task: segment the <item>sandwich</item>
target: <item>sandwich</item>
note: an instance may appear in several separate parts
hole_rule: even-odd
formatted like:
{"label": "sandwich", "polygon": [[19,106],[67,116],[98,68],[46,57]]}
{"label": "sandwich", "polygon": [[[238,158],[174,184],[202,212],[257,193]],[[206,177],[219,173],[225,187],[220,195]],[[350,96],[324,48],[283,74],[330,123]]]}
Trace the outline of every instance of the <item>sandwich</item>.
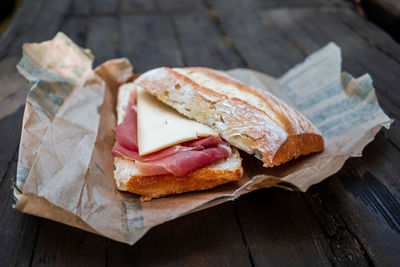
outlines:
{"label": "sandwich", "polygon": [[242,161],[238,150],[222,140],[218,133],[210,127],[186,118],[170,107],[161,102],[134,82],[120,85],[117,100],[117,119],[118,123],[115,129],[116,141],[112,150],[115,166],[114,177],[119,190],[134,193],[142,196],[141,200],[148,200],[168,195],[200,190],[206,190],[230,182],[239,180],[243,174]]}
{"label": "sandwich", "polygon": [[[302,115],[281,100],[266,92],[231,78],[223,73],[202,67],[182,68],[170,68],[162,67],[145,72],[132,83],[122,85],[119,90],[117,103],[118,125],[116,129],[117,142],[113,149],[116,168],[114,174],[119,189],[131,192],[151,198],[192,191],[209,189],[222,184],[240,179],[243,174],[240,155],[236,148],[251,154],[262,161],[265,168],[277,166],[299,157],[324,150],[324,141],[322,135],[314,125]],[[186,172],[160,170],[159,165],[153,159],[166,152],[184,149],[189,157],[195,152],[204,153],[213,153],[215,156],[206,156],[216,161],[199,163],[196,156],[182,165]],[[118,128],[124,128],[125,119],[135,115],[137,109],[137,129],[130,127],[130,132],[137,130],[138,136],[138,146],[125,143],[122,131]],[[126,153],[119,153],[121,148],[136,149],[141,158],[127,157]],[[169,128],[170,133],[161,126],[166,121],[175,121],[175,127]],[[164,130],[159,132],[156,127],[160,127]],[[217,152],[204,152],[210,149]],[[201,144],[199,148],[194,148],[197,144]],[[191,166],[190,170],[185,168]]]}

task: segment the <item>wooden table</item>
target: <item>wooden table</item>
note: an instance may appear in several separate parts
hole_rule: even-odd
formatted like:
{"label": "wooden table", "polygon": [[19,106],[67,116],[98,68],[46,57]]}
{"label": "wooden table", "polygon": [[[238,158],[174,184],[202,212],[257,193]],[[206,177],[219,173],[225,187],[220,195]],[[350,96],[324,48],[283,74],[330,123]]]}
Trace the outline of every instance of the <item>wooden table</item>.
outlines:
{"label": "wooden table", "polygon": [[51,39],[57,31],[63,31],[81,46],[90,48],[96,56],[95,65],[111,58],[124,56],[129,58],[139,72],[158,66],[192,66],[199,65],[223,69],[238,67],[249,67],[278,77],[309,54],[332,40],[341,46],[343,54],[343,68],[356,76],[369,72],[372,76],[379,101],[385,112],[392,118],[400,118],[400,46],[381,30],[358,15],[348,1],[300,0],[231,1],[223,0],[185,1],[179,0],[100,0],[84,1],[56,0],[26,0],[0,41],[0,266],[107,266],[180,265],[213,266],[286,265],[319,266],[323,265],[394,266],[400,264],[400,126],[397,119],[389,131],[381,131],[373,142],[366,147],[363,157],[349,160],[340,172],[321,183],[310,188],[307,193],[295,193],[277,189],[260,190],[246,195],[237,200],[180,218],[154,228],[133,247],[51,221],[20,213],[12,209],[11,179],[15,176],[22,117],[28,85],[16,71],[15,66],[20,58],[22,43]]}

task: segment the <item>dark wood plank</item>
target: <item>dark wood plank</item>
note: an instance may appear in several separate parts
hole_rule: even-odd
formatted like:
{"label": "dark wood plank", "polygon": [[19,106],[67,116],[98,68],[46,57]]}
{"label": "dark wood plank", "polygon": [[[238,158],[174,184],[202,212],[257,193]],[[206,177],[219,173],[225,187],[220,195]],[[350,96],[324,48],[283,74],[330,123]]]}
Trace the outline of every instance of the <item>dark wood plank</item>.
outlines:
{"label": "dark wood plank", "polygon": [[396,40],[400,41],[400,34],[398,30],[400,23],[400,2],[396,0],[365,0],[361,1],[361,5],[366,15],[373,21],[392,35]]}
{"label": "dark wood plank", "polygon": [[13,201],[12,190],[13,186],[12,179],[15,179],[18,153],[15,151],[12,153],[14,157],[3,180],[0,180],[0,266],[29,266],[34,251],[37,233],[40,219],[36,217],[21,213],[13,209],[12,206]]}
{"label": "dark wood plank", "polygon": [[[15,67],[19,60],[19,58],[15,57],[10,57],[0,61],[0,81],[1,85],[0,108],[0,120],[12,114],[18,110],[25,102],[26,97],[27,93],[27,83],[25,79],[17,72]],[[6,129],[2,129],[1,131],[6,131]]]}
{"label": "dark wood plank", "polygon": [[393,158],[400,158],[400,153],[386,142],[380,133],[376,141],[367,146],[363,158],[350,159],[345,165],[341,172],[321,184],[313,186],[305,196],[313,209],[315,215],[324,227],[332,242],[340,243],[340,235],[337,231],[346,231],[352,235],[373,264],[380,266],[395,266],[400,260],[400,251],[397,245],[400,241],[400,203],[398,181],[400,174],[400,168],[393,163]]}
{"label": "dark wood plank", "polygon": [[[273,266],[316,266],[337,265],[341,262],[334,255],[331,251],[329,242],[320,227],[315,221],[312,212],[303,200],[302,194],[275,189],[263,189],[241,197],[236,203],[239,217],[249,248],[253,261],[256,266],[260,266],[267,263]],[[341,242],[342,248],[354,259],[343,263],[365,265],[365,259],[359,251],[357,244],[352,239],[345,242]]]}
{"label": "dark wood plank", "polygon": [[[351,164],[347,167],[352,170],[352,174],[357,175],[361,179],[367,171],[377,178],[398,201],[400,201],[400,183],[399,179],[400,175],[400,168],[399,164],[395,164],[400,161],[400,151],[390,143],[386,139],[383,133],[379,133],[376,137],[375,140],[364,149],[362,158],[355,158],[351,160]],[[376,197],[380,197],[378,194]],[[389,206],[387,210],[390,210]]]}
{"label": "dark wood plank", "polygon": [[91,12],[94,14],[114,14],[116,13],[118,9],[118,5],[117,5],[119,1],[111,0],[90,0],[91,2]]}
{"label": "dark wood plank", "polygon": [[[0,119],[3,117],[12,113],[25,103],[28,86],[26,81],[17,71],[15,67],[20,59],[22,52],[22,45],[26,42],[42,41],[53,37],[59,29],[59,25],[63,20],[66,13],[69,7],[69,0],[65,1],[56,0],[54,1],[29,1],[24,1],[23,5],[19,10],[5,33],[1,36],[0,43],[0,81],[2,85],[2,91],[0,99]],[[41,12],[44,12],[45,16],[41,15]],[[45,27],[42,25],[48,25]]]}
{"label": "dark wood plank", "polygon": [[75,0],[76,1],[72,1],[68,13],[71,14],[87,15],[90,14],[91,10],[91,1],[87,1]]}
{"label": "dark wood plank", "polygon": [[228,4],[222,0],[215,0],[210,2],[213,9],[215,10],[223,28],[229,38],[230,38],[250,67],[277,77],[282,74],[295,64],[299,62],[306,56],[306,52],[302,53],[292,42],[287,42],[287,38],[280,34],[280,30],[273,25],[266,27],[263,25],[258,10],[259,6],[252,7],[251,2],[247,5],[244,1],[237,0]]}
{"label": "dark wood plank", "polygon": [[134,246],[135,265],[140,266],[236,266],[249,266],[250,262],[244,245],[241,236],[240,230],[235,219],[235,215],[230,203],[226,203],[221,205],[183,217],[159,226],[152,230]]}
{"label": "dark wood plank", "polygon": [[340,12],[338,16],[345,24],[353,30],[353,32],[365,39],[369,44],[375,47],[379,50],[382,51],[399,62],[400,60],[400,48],[398,44],[395,40],[391,38],[389,34],[381,30],[377,25],[372,22],[354,15],[354,11],[345,9]]}
{"label": "dark wood plank", "polygon": [[[37,42],[52,39],[59,29],[64,17],[68,12],[70,6],[71,0],[55,0],[53,1],[39,1],[43,3],[38,7],[35,6],[35,10],[32,10],[28,7],[22,7],[20,12],[24,14],[23,18],[18,18],[23,20],[24,23],[20,27],[16,28],[14,34],[9,38],[15,38],[7,52],[7,56],[16,55],[20,57],[23,43],[28,42]],[[33,13],[30,12],[37,12]]]}
{"label": "dark wood plank", "polygon": [[260,2],[260,6],[263,7],[280,7],[285,6],[283,7],[293,8],[305,6],[323,7],[332,6],[346,6],[348,7],[350,3],[346,1],[338,0],[287,0],[283,1],[277,0],[258,0],[254,2]]}
{"label": "dark wood plank", "polygon": [[[213,21],[208,11],[205,7],[199,7],[196,5],[191,6],[184,6],[189,10],[185,12],[182,6],[178,10],[180,11],[171,11],[173,19],[173,24],[176,28],[178,38],[183,52],[186,65],[191,66],[204,66],[219,69],[228,69],[238,67],[243,67],[244,63],[237,53],[224,42],[224,36],[218,30],[217,26]],[[164,3],[169,3],[172,1],[164,1]],[[196,12],[190,12],[190,10],[196,10]],[[189,3],[199,3],[193,1]]]}
{"label": "dark wood plank", "polygon": [[[15,41],[19,34],[22,34],[29,24],[33,23],[33,22],[40,11],[43,5],[43,1],[37,0],[39,1],[24,1],[23,5],[19,9],[10,24],[5,31],[0,37],[0,59],[4,59],[5,56],[10,57],[11,55],[11,50],[16,51],[18,48],[20,51],[20,47],[17,48],[13,45],[21,45],[22,43],[15,44]],[[28,11],[31,12],[29,17],[28,15]]]}
{"label": "dark wood plank", "polygon": [[120,12],[126,13],[142,11],[154,11],[156,8],[155,2],[154,1],[142,0],[121,0],[120,8]]}
{"label": "dark wood plank", "polygon": [[240,230],[236,222],[231,202],[189,215],[183,217],[156,227],[149,232],[137,243],[133,247],[111,241],[107,244],[107,266],[193,266],[248,266],[250,263],[247,252],[242,240]]}
{"label": "dark wood plank", "polygon": [[[35,16],[38,16],[41,9],[44,5],[43,1],[25,1],[24,3],[17,13],[7,29],[0,37],[0,81],[2,85],[0,100],[0,119],[13,113],[22,105],[25,103],[27,88],[25,79],[19,75],[15,67],[20,58],[23,42],[21,36],[28,31],[27,25],[32,25],[35,20]],[[34,28],[28,30],[34,31]]]}
{"label": "dark wood plank", "polygon": [[100,64],[107,60],[112,59],[118,57],[119,34],[118,32],[117,19],[113,16],[102,16],[100,17],[89,18],[89,22],[86,47],[90,49],[95,56],[95,58],[93,66],[95,67]]}
{"label": "dark wood plank", "polygon": [[22,119],[24,110],[24,107],[20,107],[16,112],[0,120],[0,141],[1,139],[0,148],[0,184],[5,178],[6,173],[12,161],[12,158],[17,150],[19,143],[22,123]]}
{"label": "dark wood plank", "polygon": [[[68,15],[63,23],[61,27],[61,31],[63,32],[72,40],[77,44],[82,47],[86,47],[86,43],[88,27],[87,18],[83,16]],[[87,2],[85,1],[76,1],[79,2]]]}
{"label": "dark wood plank", "polygon": [[35,251],[32,260],[32,266],[105,266],[106,258],[106,253],[105,238],[65,225],[50,221],[46,219],[42,219],[35,247]]}
{"label": "dark wood plank", "polygon": [[[319,31],[324,32],[320,36],[320,38],[330,39],[338,43],[339,46],[343,47],[342,51],[343,57],[343,68],[349,71],[355,75],[361,75],[367,72],[371,74],[374,79],[377,91],[382,94],[382,96],[396,108],[400,108],[400,94],[399,90],[393,90],[394,86],[400,81],[400,73],[399,62],[384,53],[372,47],[361,38],[355,34],[351,29],[340,23],[334,14],[316,12],[311,14],[310,20],[310,24],[318,21],[321,23],[329,26],[328,30],[320,25],[315,25]],[[354,38],[345,38],[350,35]],[[376,65],[385,66],[380,68]],[[395,113],[396,117],[400,115]]]}
{"label": "dark wood plank", "polygon": [[182,66],[183,62],[182,55],[177,42],[171,22],[166,15],[145,15],[139,14],[137,15],[122,15],[120,19],[120,54],[129,58],[134,66],[136,72],[142,72],[149,69],[162,66]]}
{"label": "dark wood plank", "polygon": [[180,0],[156,0],[156,2],[160,9],[165,12],[174,13],[178,13],[182,14],[187,13],[198,13],[204,11],[205,11],[206,8],[203,1]]}
{"label": "dark wood plank", "polygon": [[[106,265],[109,266],[122,266],[120,267],[129,266],[136,266],[135,261],[135,252],[133,246],[129,246],[129,245],[113,241],[114,240],[107,240],[106,243]],[[146,236],[143,237],[146,238]]]}

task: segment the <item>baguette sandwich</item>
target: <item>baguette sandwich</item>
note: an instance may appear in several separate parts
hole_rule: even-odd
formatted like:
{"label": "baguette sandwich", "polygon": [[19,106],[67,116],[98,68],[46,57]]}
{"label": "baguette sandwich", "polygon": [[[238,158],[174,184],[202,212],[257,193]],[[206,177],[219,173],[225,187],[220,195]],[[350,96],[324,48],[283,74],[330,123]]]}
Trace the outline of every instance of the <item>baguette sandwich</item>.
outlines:
{"label": "baguette sandwich", "polygon": [[119,90],[117,102],[118,125],[116,129],[116,142],[113,149],[116,167],[114,174],[118,189],[138,194],[150,199],[158,197],[192,191],[209,189],[228,182],[239,180],[243,174],[240,155],[236,148],[251,154],[263,162],[263,167],[271,167],[280,165],[298,157],[323,150],[324,142],[321,133],[306,118],[283,102],[270,94],[233,79],[219,72],[204,68],[176,68],[172,69],[163,67],[151,70],[141,75],[132,83],[122,85]]}
{"label": "baguette sandwich", "polygon": [[117,116],[118,124],[115,129],[116,139],[112,152],[114,157],[115,170],[114,175],[118,189],[122,191],[128,191],[142,196],[142,200],[148,200],[168,195],[198,190],[206,190],[233,181],[239,180],[243,174],[240,155],[236,148],[232,147],[221,139],[216,131],[206,126],[186,118],[143,90],[134,83],[128,83],[120,86],[117,99]]}

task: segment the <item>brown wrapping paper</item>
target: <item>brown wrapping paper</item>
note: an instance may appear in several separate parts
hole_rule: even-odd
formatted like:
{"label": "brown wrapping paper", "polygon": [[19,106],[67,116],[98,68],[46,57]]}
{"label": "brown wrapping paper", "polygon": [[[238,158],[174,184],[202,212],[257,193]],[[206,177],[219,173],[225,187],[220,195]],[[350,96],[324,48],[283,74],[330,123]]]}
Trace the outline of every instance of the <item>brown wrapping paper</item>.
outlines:
{"label": "brown wrapping paper", "polygon": [[[297,108],[307,116],[322,130],[326,143],[326,148],[324,152],[297,160],[276,168],[263,168],[261,162],[249,155],[244,155],[243,163],[246,174],[240,181],[223,185],[211,190],[171,196],[141,203],[139,197],[133,194],[117,191],[113,176],[113,161],[111,150],[114,140],[113,129],[116,123],[115,103],[118,86],[133,76],[131,63],[126,59],[111,59],[94,70],[91,66],[93,57],[90,51],[78,47],[65,34],[59,33],[53,40],[37,44],[24,44],[23,56],[17,68],[29,81],[31,85],[25,110],[14,194],[14,207],[20,211],[54,220],[122,242],[133,244],[151,228],[168,220],[236,198],[255,189],[276,186],[305,191],[309,186],[321,181],[339,170],[347,158],[361,155],[362,148],[370,142],[382,126],[389,127],[391,121],[379,108],[369,75],[355,79],[340,70],[340,49],[332,43],[311,56],[303,63],[294,68],[278,80],[261,73],[244,69],[230,70],[228,74],[240,80],[271,92]],[[342,103],[346,109],[340,113],[329,117],[325,115],[335,103]],[[361,119],[346,124],[346,116]],[[308,99],[297,95],[311,95]]]}

